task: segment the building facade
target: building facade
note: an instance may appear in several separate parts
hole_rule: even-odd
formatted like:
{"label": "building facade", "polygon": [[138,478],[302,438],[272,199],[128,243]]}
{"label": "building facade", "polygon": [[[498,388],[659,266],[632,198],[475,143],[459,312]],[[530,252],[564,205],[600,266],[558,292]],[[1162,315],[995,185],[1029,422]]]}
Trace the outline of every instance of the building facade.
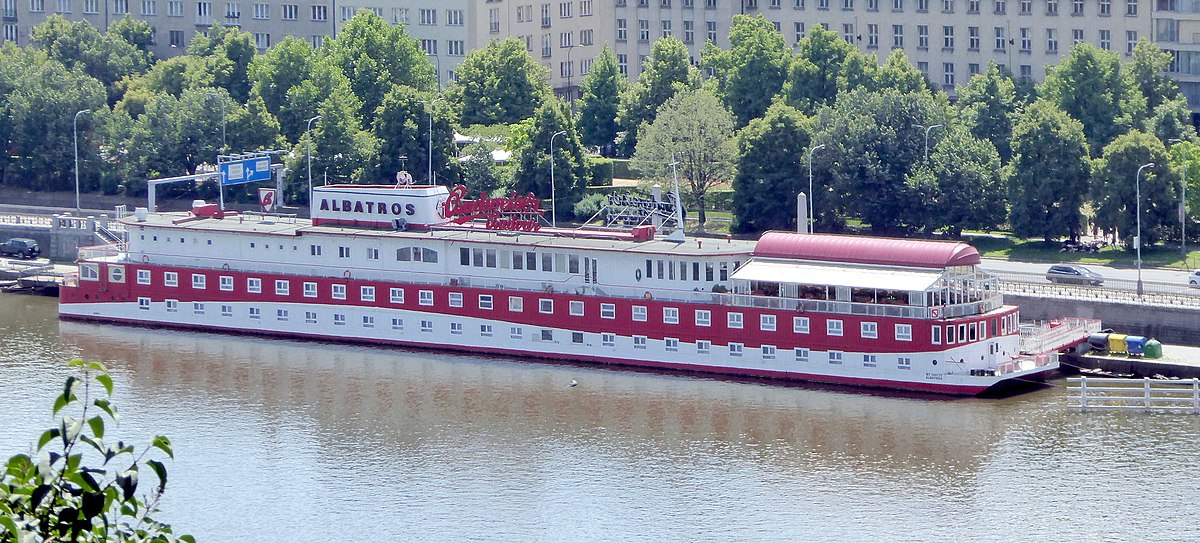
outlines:
{"label": "building facade", "polygon": [[1200,109],[1200,37],[1200,4],[1200,0],[555,0],[551,2],[523,0],[386,0],[350,5],[331,0],[268,0],[257,2],[194,0],[3,0],[3,39],[27,44],[31,28],[57,12],[72,20],[87,20],[102,30],[126,14],[148,21],[155,29],[155,54],[162,58],[182,53],[194,34],[217,24],[235,26],[251,34],[261,51],[290,34],[319,45],[360,9],[369,9],[393,24],[404,24],[437,66],[439,85],[454,79],[456,67],[470,50],[509,36],[520,38],[535,59],[548,69],[553,88],[566,99],[578,98],[580,83],[604,44],[612,45],[622,72],[636,79],[655,39],[675,35],[688,46],[695,63],[706,41],[726,49],[734,14],[763,15],[793,46],[818,24],[838,33],[855,46],[883,60],[894,49],[902,49],[925,76],[950,93],[993,61],[1019,76],[1041,82],[1049,65],[1057,64],[1075,42],[1087,42],[1118,53],[1127,61],[1138,38],[1147,37],[1174,56],[1171,70],[1193,109]]}

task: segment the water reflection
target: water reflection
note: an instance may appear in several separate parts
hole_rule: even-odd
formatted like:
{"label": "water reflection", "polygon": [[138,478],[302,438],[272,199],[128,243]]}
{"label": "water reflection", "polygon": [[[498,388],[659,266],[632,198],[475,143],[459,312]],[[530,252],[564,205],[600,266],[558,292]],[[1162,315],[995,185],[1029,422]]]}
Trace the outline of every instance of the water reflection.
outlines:
{"label": "water reflection", "polygon": [[930,401],[697,378],[433,353],[64,322],[59,325],[63,341],[127,374],[139,395],[203,394],[243,416],[274,418],[283,414],[304,414],[319,430],[316,434],[333,445],[349,436],[373,436],[393,447],[420,448],[448,432],[487,437],[515,447],[549,438],[638,455],[685,454],[696,448],[721,449],[779,467],[846,469],[848,465],[889,477],[968,477],[1004,432],[1007,419],[995,416],[996,403],[977,400]]}

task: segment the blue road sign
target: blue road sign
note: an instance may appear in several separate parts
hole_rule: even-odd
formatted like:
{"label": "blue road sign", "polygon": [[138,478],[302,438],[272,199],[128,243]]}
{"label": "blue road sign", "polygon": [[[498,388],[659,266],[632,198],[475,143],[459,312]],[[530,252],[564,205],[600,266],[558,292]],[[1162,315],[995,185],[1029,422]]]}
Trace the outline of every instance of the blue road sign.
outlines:
{"label": "blue road sign", "polygon": [[234,185],[260,181],[266,181],[271,179],[270,162],[270,157],[257,157],[223,163],[219,164],[222,185]]}

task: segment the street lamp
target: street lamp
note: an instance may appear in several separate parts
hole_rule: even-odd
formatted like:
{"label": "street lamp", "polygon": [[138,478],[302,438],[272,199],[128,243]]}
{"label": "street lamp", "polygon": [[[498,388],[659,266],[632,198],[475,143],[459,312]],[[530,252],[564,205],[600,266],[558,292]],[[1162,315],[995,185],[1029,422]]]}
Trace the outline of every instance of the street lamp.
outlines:
{"label": "street lamp", "polygon": [[222,117],[222,152],[225,152],[226,142],[226,120],[227,118],[225,110],[225,101],[220,94],[211,92],[206,95],[209,97],[217,97],[220,105]]}
{"label": "street lamp", "polygon": [[808,174],[809,182],[808,215],[808,233],[814,233],[814,229],[815,223],[813,215],[814,211],[813,200],[813,181],[812,158],[814,151],[827,147],[823,144],[809,149],[808,155]]}
{"label": "street lamp", "polygon": [[[307,156],[308,195],[309,215],[311,219],[313,189],[312,187],[311,164],[311,141],[312,135],[308,134],[306,155]],[[319,115],[308,120],[307,125],[306,132],[310,132],[312,128],[312,123],[323,118]]]}
{"label": "street lamp", "polygon": [[929,134],[932,129],[945,126],[942,124],[935,124],[930,126],[926,127],[922,125],[914,125],[919,128],[923,128],[925,132],[924,137],[924,159],[927,163],[928,160]]}
{"label": "street lamp", "polygon": [[571,52],[576,46],[573,44],[567,47],[567,91],[568,97],[571,107],[572,114],[575,114],[574,99],[574,93],[572,85],[573,66],[571,62]]}
{"label": "street lamp", "polygon": [[[1183,174],[1181,184],[1181,198],[1179,208],[1179,213],[1181,228],[1181,258],[1183,258],[1185,266],[1187,257],[1186,246],[1186,185],[1188,168],[1189,156],[1192,150],[1192,144],[1184,147],[1183,160]],[[1169,139],[1169,143],[1183,143],[1184,139]]]}
{"label": "street lamp", "polygon": [[436,65],[436,69],[435,78],[437,82],[438,92],[441,93],[442,89],[440,63],[440,56],[436,54],[428,54],[427,52],[427,56],[431,56],[435,59]]}
{"label": "street lamp", "polygon": [[1137,278],[1137,294],[1140,298],[1143,294],[1143,284],[1141,272],[1142,265],[1141,252],[1141,242],[1140,238],[1141,228],[1141,219],[1140,210],[1141,206],[1140,191],[1140,177],[1143,170],[1147,168],[1152,168],[1156,165],[1153,163],[1148,163],[1139,167],[1135,176],[1137,227],[1137,234],[1134,241],[1136,252]]}
{"label": "street lamp", "polygon": [[553,134],[550,141],[550,161],[551,171],[550,182],[552,195],[551,196],[552,218],[552,226],[556,228],[556,208],[555,185],[555,180],[554,169],[555,165],[554,144],[554,139],[559,136],[568,133],[564,130]]}
{"label": "street lamp", "polygon": [[428,180],[430,185],[435,184],[434,173],[433,175],[432,144],[432,125],[433,105],[445,99],[443,97],[439,97],[430,102],[423,100],[419,100],[419,102],[428,106],[429,112],[428,143]]}
{"label": "street lamp", "polygon": [[79,168],[78,157],[78,147],[77,122],[80,114],[91,113],[91,109],[86,109],[76,112],[73,121],[74,151],[75,173],[76,214],[81,216],[80,195]]}

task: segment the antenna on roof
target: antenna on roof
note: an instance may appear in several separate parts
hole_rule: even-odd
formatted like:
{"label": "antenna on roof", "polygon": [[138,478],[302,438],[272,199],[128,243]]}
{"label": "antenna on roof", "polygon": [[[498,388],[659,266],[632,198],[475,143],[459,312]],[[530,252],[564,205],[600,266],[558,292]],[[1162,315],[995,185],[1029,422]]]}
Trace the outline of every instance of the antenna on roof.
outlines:
{"label": "antenna on roof", "polygon": [[676,229],[664,239],[670,241],[680,243],[685,241],[684,222],[682,214],[682,206],[680,197],[677,170],[678,161],[674,161],[674,156],[672,155],[673,162],[669,164],[671,167],[674,181],[673,194],[674,198]]}

